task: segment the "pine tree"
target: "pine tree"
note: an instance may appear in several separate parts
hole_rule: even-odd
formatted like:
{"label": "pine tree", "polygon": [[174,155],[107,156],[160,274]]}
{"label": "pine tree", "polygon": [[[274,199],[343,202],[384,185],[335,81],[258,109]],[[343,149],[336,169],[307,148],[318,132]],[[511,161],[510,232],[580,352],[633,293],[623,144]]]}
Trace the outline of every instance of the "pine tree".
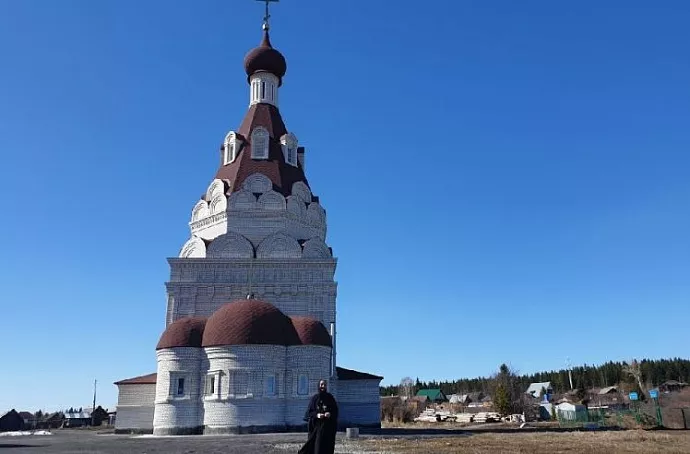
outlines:
{"label": "pine tree", "polygon": [[493,400],[494,406],[497,412],[503,416],[509,415],[511,412],[511,406],[510,397],[508,391],[505,386],[501,383],[499,383],[495,390],[495,394]]}

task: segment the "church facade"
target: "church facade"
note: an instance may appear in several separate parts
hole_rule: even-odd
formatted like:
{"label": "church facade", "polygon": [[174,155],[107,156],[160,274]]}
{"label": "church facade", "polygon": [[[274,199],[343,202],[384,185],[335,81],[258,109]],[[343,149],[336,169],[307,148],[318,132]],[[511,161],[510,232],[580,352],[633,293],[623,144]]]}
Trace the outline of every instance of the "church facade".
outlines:
{"label": "church facade", "polygon": [[250,93],[250,106],[239,128],[226,134],[219,151],[219,167],[208,187],[190,212],[190,236],[176,258],[168,259],[171,271],[167,289],[166,327],[156,348],[157,373],[115,382],[119,389],[116,431],[132,433],[176,434],[268,432],[300,429],[307,424],[302,420],[310,395],[316,392],[319,380],[326,378],[340,406],[340,423],[344,426],[380,426],[379,385],[382,377],[336,366],[336,259],[326,241],[326,213],[305,176],[305,152],[296,135],[287,129],[279,110],[279,93],[287,68],[284,56],[271,45],[267,20],[261,44],[246,55],[244,62]]}

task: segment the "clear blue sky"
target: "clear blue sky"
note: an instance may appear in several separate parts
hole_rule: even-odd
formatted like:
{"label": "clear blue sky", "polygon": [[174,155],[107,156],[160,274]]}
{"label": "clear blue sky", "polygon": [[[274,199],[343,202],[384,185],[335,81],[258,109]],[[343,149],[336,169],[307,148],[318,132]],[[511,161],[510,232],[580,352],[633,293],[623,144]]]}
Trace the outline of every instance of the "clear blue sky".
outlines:
{"label": "clear blue sky", "polygon": [[[684,1],[473,1],[399,2],[284,0],[273,11],[273,42],[288,58],[288,71],[281,94],[281,110],[287,124],[307,148],[307,176],[329,213],[329,240],[338,258],[339,364],[383,375],[388,385],[407,375],[429,380],[492,374],[503,361],[523,372],[562,367],[567,356],[576,364],[644,357],[688,356],[690,307],[690,3]],[[100,404],[115,406],[116,380],[155,371],[154,346],[164,326],[166,257],[175,256],[188,237],[189,212],[216,172],[218,146],[227,131],[238,127],[249,101],[242,56],[260,41],[261,4],[248,0],[184,1],[0,0],[0,203],[3,210],[0,315],[0,409],[51,409],[89,404],[93,378],[99,379]]]}

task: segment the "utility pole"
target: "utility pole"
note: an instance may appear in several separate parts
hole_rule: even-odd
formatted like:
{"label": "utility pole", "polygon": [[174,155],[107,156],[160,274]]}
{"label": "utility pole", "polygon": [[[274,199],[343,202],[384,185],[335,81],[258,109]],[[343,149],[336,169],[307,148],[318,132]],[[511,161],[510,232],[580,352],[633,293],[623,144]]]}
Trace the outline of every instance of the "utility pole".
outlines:
{"label": "utility pole", "polygon": [[574,389],[573,385],[572,374],[572,368],[569,356],[567,359],[566,357],[566,361],[568,372],[570,387],[571,391],[572,390]]}
{"label": "utility pole", "polygon": [[94,383],[93,403],[92,407],[91,420],[92,427],[95,426],[95,419],[96,401],[96,397],[97,381],[95,378]]}

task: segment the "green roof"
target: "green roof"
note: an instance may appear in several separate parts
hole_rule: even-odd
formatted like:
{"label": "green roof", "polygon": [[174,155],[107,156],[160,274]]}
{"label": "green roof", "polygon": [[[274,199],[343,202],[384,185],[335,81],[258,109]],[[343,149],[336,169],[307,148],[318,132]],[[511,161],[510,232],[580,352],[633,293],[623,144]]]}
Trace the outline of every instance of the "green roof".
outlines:
{"label": "green roof", "polygon": [[447,400],[445,394],[439,389],[422,389],[417,392],[416,396],[429,398],[432,401]]}

